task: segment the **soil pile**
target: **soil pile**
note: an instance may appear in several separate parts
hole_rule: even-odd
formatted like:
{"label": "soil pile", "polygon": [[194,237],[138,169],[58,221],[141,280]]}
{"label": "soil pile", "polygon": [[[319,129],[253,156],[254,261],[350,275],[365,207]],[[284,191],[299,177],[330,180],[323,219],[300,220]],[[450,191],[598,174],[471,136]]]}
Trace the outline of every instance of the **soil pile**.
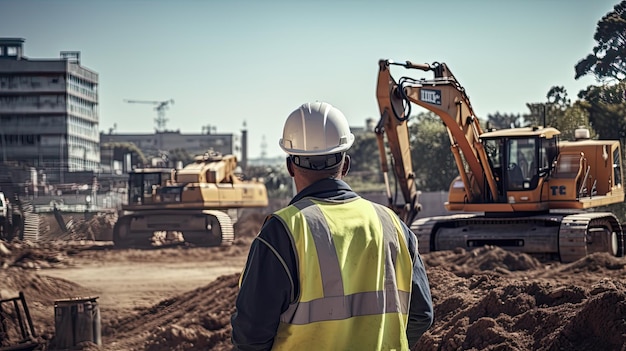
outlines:
{"label": "soil pile", "polygon": [[[604,254],[594,254],[582,260],[566,265],[545,265],[525,254],[507,252],[499,248],[488,247],[469,252],[462,250],[424,254],[430,281],[435,307],[436,320],[433,326],[422,338],[415,349],[424,350],[623,350],[626,340],[626,286],[622,281],[626,276],[624,259],[617,259]],[[123,346],[152,351],[167,350],[231,350],[229,318],[234,309],[239,274],[221,277],[210,285],[164,301],[153,309],[143,311],[136,317],[121,321],[111,329],[126,331],[118,339],[129,340]],[[131,342],[135,335],[142,335]]]}
{"label": "soil pile", "polygon": [[[523,253],[506,251],[497,247],[484,247],[471,251],[461,250],[435,252],[422,255],[429,277],[435,308],[435,322],[415,347],[421,350],[626,350],[626,258],[616,258],[606,254],[596,253],[573,263],[544,262]],[[166,298],[151,307],[137,309],[126,315],[103,315],[102,332],[103,344],[98,350],[144,350],[148,351],[183,350],[231,350],[230,335],[230,319],[238,289],[239,273],[221,276],[205,286]],[[71,282],[37,275],[37,268],[71,265],[87,252],[93,260],[107,253],[97,246],[79,247],[61,243],[49,242],[41,246],[25,243],[6,244],[0,251],[3,296],[23,291],[26,295],[36,328],[45,340],[50,340],[54,332],[52,302],[58,294],[85,296],[93,292]],[[264,215],[256,214],[236,223],[237,239],[232,247],[201,250],[184,250],[177,253],[191,260],[218,260],[247,255],[249,245],[264,220]],[[141,251],[119,250],[102,260],[112,257],[140,266],[142,262],[165,260],[173,255],[164,249]],[[85,350],[95,346],[86,344]]]}
{"label": "soil pile", "polygon": [[119,321],[106,327],[103,333],[111,338],[119,341],[112,344],[113,349],[157,351],[166,350],[178,351],[193,350],[214,350],[218,351],[231,350],[232,346],[230,339],[231,332],[230,323],[230,317],[234,311],[234,303],[238,290],[239,273],[220,277],[209,285],[163,301],[151,308],[142,310],[136,315]]}
{"label": "soil pile", "polygon": [[626,260],[598,253],[569,264],[543,264],[528,255],[508,252],[499,248],[487,247],[469,252],[463,251],[430,253],[423,256],[427,267],[435,308],[436,321],[432,328],[421,338],[416,348],[430,350],[622,350],[626,344],[626,288],[624,284]]}

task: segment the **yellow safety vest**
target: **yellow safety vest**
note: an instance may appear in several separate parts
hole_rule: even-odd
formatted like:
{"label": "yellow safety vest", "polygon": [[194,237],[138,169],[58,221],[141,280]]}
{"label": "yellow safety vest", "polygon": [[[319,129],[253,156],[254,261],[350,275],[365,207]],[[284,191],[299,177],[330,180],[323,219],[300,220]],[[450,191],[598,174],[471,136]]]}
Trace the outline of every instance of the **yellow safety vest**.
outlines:
{"label": "yellow safety vest", "polygon": [[305,198],[275,213],[289,231],[297,258],[300,292],[282,315],[272,350],[409,350],[406,334],[413,264],[399,219],[390,209],[358,197],[347,201],[339,202],[313,198]]}

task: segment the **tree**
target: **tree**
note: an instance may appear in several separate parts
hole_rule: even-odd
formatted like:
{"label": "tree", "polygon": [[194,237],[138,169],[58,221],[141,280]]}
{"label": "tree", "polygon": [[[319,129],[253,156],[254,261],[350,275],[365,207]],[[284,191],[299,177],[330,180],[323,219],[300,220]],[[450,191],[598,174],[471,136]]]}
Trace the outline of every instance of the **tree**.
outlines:
{"label": "tree", "polygon": [[589,73],[593,73],[598,81],[607,80],[616,80],[620,81],[626,78],[626,0],[622,0],[619,4],[615,5],[613,10],[606,15],[598,22],[594,39],[597,43],[590,54],[586,57],[578,62],[575,67],[575,80]]}
{"label": "tree", "polygon": [[546,96],[548,101],[552,104],[559,107],[565,108],[571,105],[571,101],[568,96],[566,89],[562,86],[553,86],[548,92]]}
{"label": "tree", "polygon": [[601,139],[611,139],[616,140],[626,137],[624,133],[626,130],[626,104],[623,97],[626,86],[626,82],[622,82],[611,86],[591,86],[579,93],[579,98],[583,99],[578,104],[587,111],[591,123]]}
{"label": "tree", "polygon": [[[418,191],[433,191],[448,190],[451,181],[459,174],[450,149],[450,143],[446,127],[438,116],[432,112],[424,112],[410,118],[409,127],[409,134],[412,160]],[[376,133],[362,133],[357,135],[355,142],[349,153],[352,159],[348,180],[353,188],[358,191],[371,190],[380,190],[384,189]],[[396,182],[394,177],[390,174],[390,182],[393,189]],[[393,172],[392,159],[388,156],[390,172]]]}
{"label": "tree", "polygon": [[284,165],[272,167],[264,166],[248,166],[245,176],[245,179],[257,179],[265,184],[269,198],[290,198],[294,195],[292,179]]}
{"label": "tree", "polygon": [[626,0],[622,0],[613,10],[606,15],[598,22],[594,38],[598,44],[593,48],[593,52],[575,66],[576,79],[589,73],[593,73],[598,81],[608,80],[617,81],[617,84],[608,85],[597,87],[591,86],[579,93],[578,98],[585,100],[579,105],[588,112],[590,121],[602,139],[616,139],[625,137],[626,123],[626,107],[624,103],[626,96],[626,85],[624,80],[626,76]]}
{"label": "tree", "polygon": [[446,127],[441,120],[439,116],[432,112],[423,112],[416,116],[416,122],[409,125],[409,130],[412,153],[412,159],[414,171],[416,178],[418,189],[422,191],[433,191],[448,190],[453,179],[458,176],[458,170],[452,153],[450,149],[450,141]]}
{"label": "tree", "polygon": [[384,189],[384,183],[381,176],[382,174],[376,134],[373,131],[355,134],[355,141],[348,153],[351,158],[351,163],[350,170],[347,176],[352,188],[357,191],[380,190]]}
{"label": "tree", "polygon": [[487,120],[488,128],[502,129],[506,129],[516,127],[521,127],[525,122],[524,117],[519,114],[502,114],[498,112],[494,114],[487,114]]}
{"label": "tree", "polygon": [[591,126],[589,119],[589,114],[586,109],[577,102],[572,105],[565,88],[561,86],[553,86],[546,95],[547,103],[528,103],[527,106],[531,113],[524,118],[531,123],[529,125],[541,126],[543,125],[556,128],[561,132],[561,139],[566,140],[573,140],[576,128],[583,127],[589,129],[592,135],[595,135]]}

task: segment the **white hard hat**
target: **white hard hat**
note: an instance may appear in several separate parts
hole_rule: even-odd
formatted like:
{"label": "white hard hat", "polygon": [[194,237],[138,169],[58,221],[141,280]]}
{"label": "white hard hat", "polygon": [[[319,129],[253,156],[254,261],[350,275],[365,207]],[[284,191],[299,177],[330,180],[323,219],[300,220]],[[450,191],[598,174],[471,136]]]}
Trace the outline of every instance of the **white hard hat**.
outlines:
{"label": "white hard hat", "polygon": [[322,102],[316,102],[312,103],[305,103],[289,115],[285,123],[283,131],[283,136],[279,142],[280,147],[289,155],[309,156],[326,155],[345,152],[351,147],[354,142],[355,137],[351,132],[346,118],[342,112],[328,103]]}

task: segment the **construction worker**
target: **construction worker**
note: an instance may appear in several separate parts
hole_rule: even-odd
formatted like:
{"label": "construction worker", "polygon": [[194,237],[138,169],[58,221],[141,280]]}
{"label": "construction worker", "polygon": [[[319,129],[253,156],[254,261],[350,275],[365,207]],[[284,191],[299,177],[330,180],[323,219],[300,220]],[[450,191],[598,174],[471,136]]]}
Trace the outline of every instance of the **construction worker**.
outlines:
{"label": "construction worker", "polygon": [[325,102],[303,104],[289,115],[285,123],[280,146],[288,155],[286,164],[298,192],[288,206],[268,216],[257,237],[252,243],[245,268],[240,279],[240,289],[236,301],[236,310],[231,319],[233,345],[238,350],[409,350],[433,322],[433,309],[429,285],[424,266],[417,250],[417,238],[395,214],[386,207],[361,198],[341,179],[349,172],[350,158],[346,153],[355,140],[346,119],[338,109]]}

